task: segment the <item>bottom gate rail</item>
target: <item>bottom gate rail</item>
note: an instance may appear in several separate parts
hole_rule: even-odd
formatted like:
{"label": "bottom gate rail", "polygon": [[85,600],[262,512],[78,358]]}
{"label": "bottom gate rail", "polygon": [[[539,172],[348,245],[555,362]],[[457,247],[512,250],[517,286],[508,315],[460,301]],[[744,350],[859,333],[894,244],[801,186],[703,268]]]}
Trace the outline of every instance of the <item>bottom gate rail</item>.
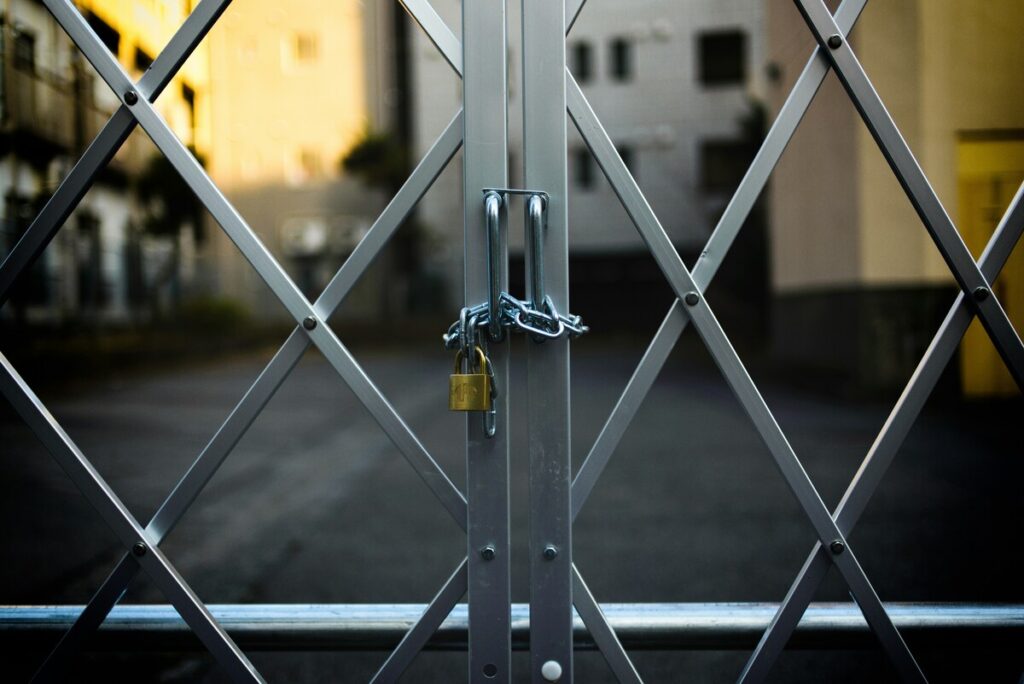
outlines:
{"label": "bottom gate rail", "polygon": [[[209,604],[210,613],[240,647],[254,651],[375,651],[393,649],[423,614],[426,606],[419,604]],[[637,650],[749,650],[756,645],[778,609],[778,603],[608,603],[600,606],[624,647]],[[913,643],[928,647],[995,647],[1019,645],[1024,637],[1024,604],[936,603],[892,603],[884,604],[896,627]],[[122,651],[126,648],[167,652],[200,650],[202,645],[170,604],[117,605],[86,648],[95,651]],[[799,649],[873,648],[877,642],[861,612],[854,603],[813,603],[801,620],[788,646]],[[0,653],[49,649],[68,629],[84,608],[78,605],[53,606],[0,606]],[[425,646],[425,650],[466,650],[468,641],[468,611],[465,603],[457,606]],[[512,604],[512,648],[523,651],[529,649],[529,605]],[[574,650],[596,650],[595,642],[578,616],[574,617]]]}

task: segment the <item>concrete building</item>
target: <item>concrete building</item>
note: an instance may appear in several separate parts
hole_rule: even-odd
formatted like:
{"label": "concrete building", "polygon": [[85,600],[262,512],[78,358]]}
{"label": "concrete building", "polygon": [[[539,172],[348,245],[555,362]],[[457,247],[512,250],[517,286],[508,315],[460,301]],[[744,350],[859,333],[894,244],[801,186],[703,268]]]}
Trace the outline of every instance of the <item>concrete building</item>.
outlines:
{"label": "concrete building", "polygon": [[[145,172],[157,151],[143,134],[137,133],[130,138],[33,269],[22,278],[2,316],[49,324],[84,321],[121,324],[146,314],[142,301],[163,285],[181,286],[188,276],[187,257],[194,244],[194,232],[183,225],[170,234],[155,235],[144,230],[153,200],[139,201],[132,180]],[[119,105],[119,100],[94,72],[40,2],[7,0],[3,8],[0,95],[0,183],[4,254],[15,243],[72,165]],[[138,79],[187,14],[191,4],[158,0],[83,0],[76,3],[90,25],[132,77]],[[202,117],[207,68],[201,48],[159,99],[156,106],[182,140],[203,152],[208,135]],[[169,297],[166,287],[155,295]]]}
{"label": "concrete building", "polygon": [[[568,37],[567,54],[569,65],[678,249],[690,259],[701,250],[752,155],[749,122],[756,121],[763,87],[763,3],[758,0],[640,0],[588,4]],[[602,313],[624,307],[632,315],[649,306],[655,319],[663,315],[669,303],[668,290],[640,238],[570,122],[569,205],[573,311],[593,322],[616,323],[601,320]],[[461,84],[421,31],[413,31],[414,137],[418,153],[422,154],[461,105]],[[461,303],[462,244],[461,179],[457,165],[442,177],[423,203],[422,217],[435,236],[434,268],[448,276],[449,308]],[[521,85],[519,3],[509,3],[510,178],[514,187],[522,183]],[[461,31],[459,0],[436,0],[432,4],[455,32]],[[522,230],[513,222],[509,234],[513,253],[521,252]],[[510,274],[521,277],[515,263]]]}
{"label": "concrete building", "polygon": [[[955,288],[947,267],[837,80],[830,75],[775,173],[771,187],[772,283],[778,299],[774,312],[775,349],[782,358],[831,373],[860,387],[879,388],[905,384],[953,299]],[[1024,65],[1024,45],[1016,38],[1024,27],[1024,5],[1014,0],[967,3],[950,0],[906,0],[869,4],[853,34],[852,46],[974,256],[978,256],[1024,176],[1024,94],[1018,80]],[[777,79],[767,89],[773,112],[778,110],[814,45],[810,35],[791,3],[766,1],[768,56]],[[960,383],[968,395],[1006,394],[1018,391],[977,323],[960,349]],[[1024,323],[1024,258],[1018,249],[995,288],[1019,331]]]}
{"label": "concrete building", "polygon": [[[211,176],[307,295],[316,297],[384,207],[385,195],[342,173],[341,159],[366,136],[396,129],[400,102],[396,92],[395,3],[301,0],[284,5],[272,0],[255,0],[230,7],[209,36],[211,141],[209,160]],[[259,317],[284,320],[286,312],[218,227],[210,226],[211,243],[204,249],[201,269],[208,279],[206,290],[238,300]],[[371,271],[342,309],[350,316],[374,318],[396,293],[384,287],[386,266]]]}

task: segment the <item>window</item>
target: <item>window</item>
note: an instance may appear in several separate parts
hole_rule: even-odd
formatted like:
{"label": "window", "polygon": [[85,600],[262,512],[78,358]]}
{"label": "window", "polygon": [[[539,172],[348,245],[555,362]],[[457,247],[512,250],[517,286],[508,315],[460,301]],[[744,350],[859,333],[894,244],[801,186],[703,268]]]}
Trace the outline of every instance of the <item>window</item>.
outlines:
{"label": "window", "polygon": [[153,58],[140,47],[136,47],[134,58],[134,66],[137,71],[143,72],[150,68],[153,62]]}
{"label": "window", "polygon": [[90,12],[88,16],[88,24],[112,54],[117,57],[119,53],[120,36],[119,32],[94,14]]}
{"label": "window", "polygon": [[29,32],[19,31],[14,34],[14,54],[13,63],[14,67],[20,70],[31,72],[35,72],[35,36]]}
{"label": "window", "polygon": [[746,82],[746,37],[741,31],[723,31],[699,35],[698,50],[699,77],[702,84],[710,86],[741,85]]}
{"label": "window", "polygon": [[635,159],[635,152],[633,147],[626,145],[617,146],[617,150],[625,165],[632,175],[636,176]]}
{"label": "window", "polygon": [[585,148],[581,148],[574,151],[573,156],[573,164],[575,175],[575,183],[578,188],[586,190],[591,189],[595,186],[596,179],[595,172],[595,165],[589,150]]}
{"label": "window", "polygon": [[731,192],[738,186],[752,160],[752,146],[746,141],[714,140],[701,142],[700,153],[700,168],[702,189],[708,192]]}
{"label": "window", "polygon": [[573,44],[571,47],[570,60],[571,58],[570,66],[572,73],[578,83],[583,84],[591,80],[593,73],[593,53],[592,46],[587,42],[580,41]]}
{"label": "window", "polygon": [[312,34],[302,33],[297,33],[294,37],[294,51],[296,62],[309,62],[315,60],[318,56],[318,44],[316,36]]}
{"label": "window", "polygon": [[630,80],[633,75],[633,43],[627,38],[620,37],[612,40],[610,47],[610,75],[613,80],[622,82]]}
{"label": "window", "polygon": [[194,139],[196,127],[196,120],[195,91],[190,87],[183,83],[181,86],[182,97],[189,111],[189,118],[190,126]]}

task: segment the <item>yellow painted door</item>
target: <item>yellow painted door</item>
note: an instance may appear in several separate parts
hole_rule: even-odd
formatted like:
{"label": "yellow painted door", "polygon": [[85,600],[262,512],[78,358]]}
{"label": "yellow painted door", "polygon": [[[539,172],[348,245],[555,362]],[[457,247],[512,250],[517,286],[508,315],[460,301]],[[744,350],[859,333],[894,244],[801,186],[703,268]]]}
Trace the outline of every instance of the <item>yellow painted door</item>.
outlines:
{"label": "yellow painted door", "polygon": [[[1024,139],[1004,140],[969,140],[958,143],[959,201],[959,226],[964,239],[974,256],[978,259],[1024,177]],[[960,367],[963,388],[966,396],[976,398],[1017,395],[1017,387],[980,323],[975,319],[966,335],[961,348]],[[1019,335],[1024,331],[1024,250],[1018,245],[994,285],[994,289]]]}

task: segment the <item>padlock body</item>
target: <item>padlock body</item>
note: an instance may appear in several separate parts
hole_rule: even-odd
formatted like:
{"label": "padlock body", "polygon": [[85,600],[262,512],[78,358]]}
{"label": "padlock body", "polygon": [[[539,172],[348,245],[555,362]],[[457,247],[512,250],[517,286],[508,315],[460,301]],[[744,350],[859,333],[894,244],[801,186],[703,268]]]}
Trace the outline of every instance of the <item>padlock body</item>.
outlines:
{"label": "padlock body", "polygon": [[486,374],[456,374],[450,375],[449,392],[449,411],[489,411],[492,405],[490,387],[490,377]]}

